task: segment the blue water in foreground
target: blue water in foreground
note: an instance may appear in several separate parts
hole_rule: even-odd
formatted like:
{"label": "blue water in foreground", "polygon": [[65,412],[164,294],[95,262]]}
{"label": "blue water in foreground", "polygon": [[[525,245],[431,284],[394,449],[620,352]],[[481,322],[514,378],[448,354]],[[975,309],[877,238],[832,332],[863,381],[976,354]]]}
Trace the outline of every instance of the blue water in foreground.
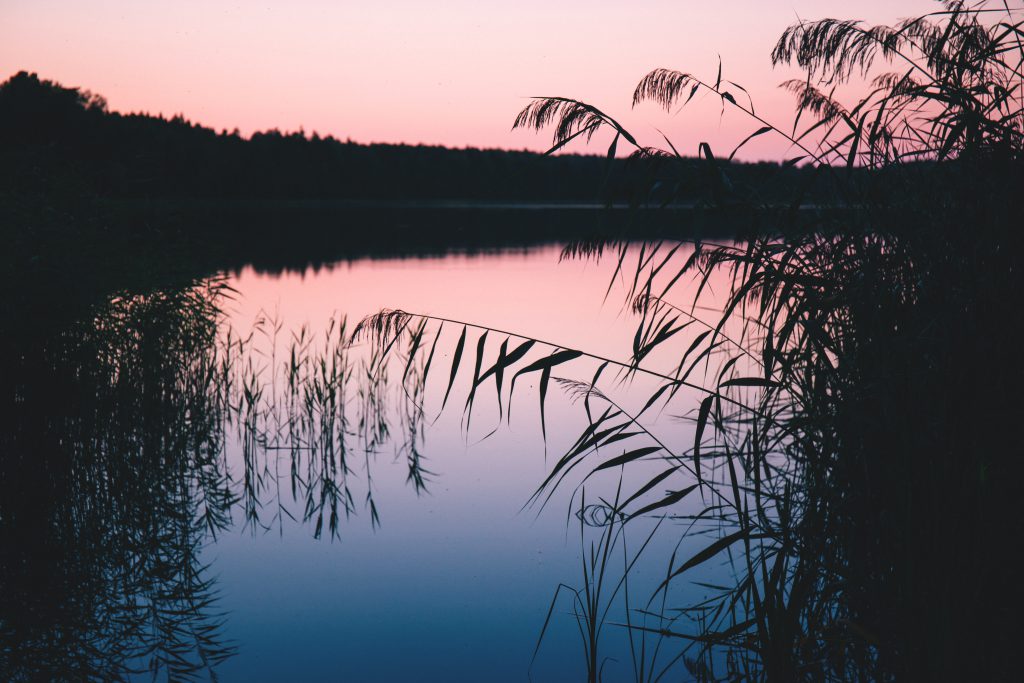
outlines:
{"label": "blue water in foreground", "polygon": [[[584,652],[570,591],[561,592],[535,661],[530,663],[558,585],[582,589],[583,547],[588,549],[602,529],[582,526],[573,512],[580,506],[580,476],[570,477],[544,507],[524,505],[555,462],[587,424],[583,409],[560,390],[551,389],[547,410],[547,447],[540,436],[536,378],[516,389],[513,419],[483,439],[498,424],[493,392],[481,400],[468,433],[461,422],[466,383],[455,385],[456,408],[439,411],[443,382],[434,382],[427,395],[428,424],[422,450],[430,477],[426,491],[418,494],[406,480],[406,469],[392,446],[383,445],[374,457],[370,474],[381,525],[375,529],[358,493],[353,516],[340,522],[337,538],[314,538],[312,526],[284,516],[262,528],[245,527],[240,514],[234,527],[206,546],[204,556],[217,580],[225,634],[239,652],[217,669],[222,681],[565,681],[585,678]],[[382,308],[396,308],[495,326],[616,358],[627,357],[634,329],[615,292],[602,301],[615,263],[559,262],[557,247],[521,253],[352,262],[302,273],[261,274],[247,268],[230,280],[239,293],[230,311],[230,325],[242,330],[265,314],[281,324],[280,340],[304,325],[315,335],[332,315],[355,320]],[[642,608],[665,573],[682,524],[669,520],[663,525],[629,577],[632,607]],[[633,659],[623,622],[625,609],[621,591],[610,608],[600,643],[605,681],[634,680]],[[619,474],[589,479],[584,492],[588,502],[615,495]],[[692,439],[691,424],[665,419],[660,432],[684,443]],[[656,520],[632,523],[627,534],[628,552],[635,552]],[[618,547],[608,569],[608,593],[623,574],[624,552]],[[639,464],[627,474],[627,484],[665,466]],[[302,505],[285,494],[273,499],[301,520]],[[452,350],[450,342],[435,361],[447,377]],[[589,380],[595,366],[582,361],[574,367],[578,376]],[[228,444],[228,458],[237,472],[240,463],[237,444]],[[696,406],[697,398],[683,396],[676,401],[682,413]],[[662,664],[679,652],[679,641],[666,644]],[[675,599],[700,597],[691,587],[674,593]],[[702,542],[687,540],[680,552],[695,552]]]}

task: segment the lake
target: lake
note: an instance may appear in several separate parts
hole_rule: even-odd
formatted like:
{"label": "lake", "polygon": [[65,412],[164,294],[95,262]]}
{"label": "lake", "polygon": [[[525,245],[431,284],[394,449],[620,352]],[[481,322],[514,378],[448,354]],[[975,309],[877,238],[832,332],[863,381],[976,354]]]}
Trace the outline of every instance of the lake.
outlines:
{"label": "lake", "polygon": [[[634,415],[658,381],[606,365],[595,396],[563,380],[590,381],[605,359],[629,361],[639,318],[626,302],[632,265],[618,270],[616,258],[560,260],[561,245],[478,253],[357,259],[275,272],[246,266],[172,293],[124,292],[21,348],[21,385],[11,440],[27,457],[8,460],[4,488],[10,492],[4,532],[18,552],[7,557],[6,637],[29,674],[145,678],[149,669],[204,680],[213,672],[222,681],[557,681],[586,679],[588,648],[580,620],[590,588],[601,627],[594,654],[606,681],[635,680],[641,667],[681,674],[684,642],[624,628],[700,599],[709,588],[680,582],[649,605],[675,554],[687,558],[708,543],[696,534],[680,542],[682,528],[706,503],[696,494],[671,507],[672,517],[639,517],[608,546],[606,506],[665,469],[663,454],[586,476],[601,459],[626,452],[612,444],[593,454],[556,486],[541,484],[588,426],[587,407],[602,412],[610,402]],[[685,388],[665,407],[652,408],[642,422],[680,454],[693,442],[693,415],[703,394]],[[388,308],[426,316],[419,353],[408,363],[405,344],[352,332],[358,321]],[[493,375],[474,390],[473,377],[528,339],[537,340],[505,375],[500,407]],[[513,373],[559,349],[589,353],[545,372],[523,373],[509,395]],[[676,471],[650,497],[694,483]],[[718,561],[693,574],[706,583],[725,569]],[[673,292],[682,305],[698,295],[685,280]],[[678,335],[683,349],[706,329],[696,324]],[[714,320],[714,286],[699,299]],[[419,382],[431,341],[430,381]],[[710,352],[695,377],[717,366]],[[608,555],[591,566],[593,548]],[[619,582],[636,554],[627,585]],[[636,246],[628,258],[646,258]]]}

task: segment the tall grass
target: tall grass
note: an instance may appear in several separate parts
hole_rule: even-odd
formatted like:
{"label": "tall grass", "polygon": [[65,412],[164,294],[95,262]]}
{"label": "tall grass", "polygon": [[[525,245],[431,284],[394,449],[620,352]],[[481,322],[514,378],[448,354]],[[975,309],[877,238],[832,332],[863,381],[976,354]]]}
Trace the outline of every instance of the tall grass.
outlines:
{"label": "tall grass", "polygon": [[[660,68],[643,77],[632,98],[676,108],[704,90],[751,119],[755,129],[728,157],[757,135],[782,135],[798,152],[784,164],[815,163],[831,177],[836,210],[809,227],[735,189],[707,143],[697,149],[712,188],[707,207],[747,207],[769,217],[768,231],[732,244],[695,243],[689,250],[670,243],[581,242],[566,248],[566,258],[612,256],[627,285],[626,300],[640,318],[630,360],[619,361],[521,336],[509,354],[515,335],[449,320],[461,330],[446,381],[446,404],[456,377],[476,349],[466,410],[471,412],[477,389],[492,377],[501,402],[503,375],[511,374],[507,402],[512,403],[516,378],[536,372],[542,413],[553,373],[582,357],[601,364],[591,381],[564,385],[585,395],[589,427],[551,469],[535,497],[542,502],[576,467],[594,474],[660,458],[669,467],[612,508],[623,516],[670,513],[685,497],[700,496],[705,510],[693,522],[716,529],[716,539],[670,570],[660,592],[687,578],[697,566],[729,556],[733,580],[700,605],[683,606],[697,616],[687,629],[658,628],[658,633],[697,645],[684,658],[695,680],[999,680],[1015,672],[1016,575],[1006,556],[1021,537],[1022,526],[1014,502],[1021,472],[1015,421],[1021,416],[1018,320],[1009,307],[1021,284],[1019,223],[1024,172],[1024,49],[1021,10],[1002,3],[945,2],[936,12],[886,27],[832,19],[794,24],[779,38],[771,60],[801,66],[807,78],[782,84],[798,101],[792,127],[766,121],[736,83]],[[585,103],[565,98],[538,98],[519,113],[515,127],[554,128],[551,152],[605,127],[615,132],[609,156],[622,144],[633,146],[632,158],[662,173],[684,157],[676,150],[645,147],[614,118]],[[704,392],[692,413],[695,441],[684,451],[669,446],[599,389],[605,370],[621,379],[643,375],[658,382],[639,414],[673,405],[681,388],[695,386]],[[717,273],[726,273],[732,287],[717,318],[701,320],[691,301],[674,300],[681,282],[692,278],[700,293]],[[383,350],[424,317],[388,310],[358,326],[357,333],[372,331]],[[652,351],[672,348],[680,362],[669,373],[649,367]],[[834,92],[853,78],[868,84],[867,93],[848,106]],[[596,568],[587,567],[580,613],[593,634],[595,611],[586,598]],[[482,365],[488,334],[505,337],[494,365]],[[585,644],[592,680],[600,675],[591,638]],[[547,346],[549,354],[529,362],[525,353]]]}
{"label": "tall grass", "polygon": [[[259,531],[282,529],[293,521],[307,525],[313,535],[339,536],[341,519],[365,508],[373,524],[381,523],[372,488],[372,465],[394,421],[404,427],[390,443],[407,456],[410,484],[420,493],[428,483],[415,388],[393,406],[386,382],[363,381],[375,375],[374,358],[353,356],[344,319],[333,321],[314,339],[304,326],[282,340],[282,321],[264,314],[243,338],[229,328],[222,309],[235,293],[222,278],[211,278],[180,286],[114,296],[78,312],[76,321],[56,324],[41,318],[38,329],[26,325],[0,340],[5,372],[0,377],[0,546],[0,677],[4,680],[131,680],[141,673],[170,680],[216,680],[219,665],[237,651],[225,634],[226,615],[219,606],[217,583],[204,559],[204,547],[237,524]],[[410,367],[405,383],[412,387],[417,368]],[[39,308],[46,295],[27,303]]]}
{"label": "tall grass", "polygon": [[[214,584],[200,558],[203,544],[241,518],[253,530],[282,528],[293,517],[333,537],[344,517],[363,510],[379,524],[371,467],[377,453],[394,444],[416,492],[431,482],[421,447],[431,380],[443,410],[460,411],[467,431],[483,395],[493,392],[501,421],[520,413],[525,386],[534,380],[542,434],[558,429],[544,415],[550,391],[566,391],[584,407],[588,425],[552,465],[530,500],[539,506],[572,481],[630,474],[656,462],[657,473],[596,506],[580,497],[580,525],[600,529],[591,546],[582,532],[582,586],[568,589],[590,681],[603,677],[602,642],[614,625],[629,636],[636,680],[665,680],[681,661],[694,680],[961,680],[1010,678],[1015,671],[1017,571],[1007,558],[1023,531],[1015,502],[1021,477],[1015,422],[1022,414],[1015,296],[1021,287],[1022,45],[1020,14],[1005,5],[948,3],[935,13],[885,28],[832,19],[795,25],[781,37],[771,58],[806,68],[808,78],[784,84],[798,99],[793,126],[765,121],[735,83],[659,68],[642,79],[633,96],[674,108],[704,90],[752,120],[752,133],[727,155],[699,145],[709,210],[747,208],[769,231],[726,245],[584,241],[566,247],[565,258],[612,258],[627,308],[639,317],[633,344],[620,359],[454,320],[386,310],[350,329],[339,319],[316,338],[303,327],[281,342],[281,321],[269,315],[243,338],[220,332],[220,298],[231,294],[218,282],[112,299],[70,328],[0,341],[11,370],[4,377],[0,513],[2,590],[3,674],[8,678],[124,679],[137,670],[161,670],[176,678],[212,677],[233,648],[223,637]],[[756,192],[738,190],[718,161],[760,135],[782,135],[797,151],[782,163],[815,163],[829,176],[836,197],[816,224],[759,203]],[[652,181],[693,171],[676,148],[648,148],[607,113],[571,99],[541,98],[522,110],[515,125],[555,129],[552,151],[607,126],[639,163],[650,164]],[[700,548],[686,557],[672,555],[656,593],[639,597],[629,582],[637,556],[624,543],[632,521],[653,516],[684,523],[680,535]],[[729,571],[698,604],[679,604],[676,586],[714,564]],[[665,437],[655,416],[683,411],[694,426],[691,444]],[[722,273],[731,287],[715,318],[695,304]],[[845,106],[832,89],[854,76],[872,84],[865,97]],[[240,443],[242,468],[233,472],[224,454],[229,438]],[[679,298],[690,281],[698,300]],[[352,350],[370,339],[366,355]]]}

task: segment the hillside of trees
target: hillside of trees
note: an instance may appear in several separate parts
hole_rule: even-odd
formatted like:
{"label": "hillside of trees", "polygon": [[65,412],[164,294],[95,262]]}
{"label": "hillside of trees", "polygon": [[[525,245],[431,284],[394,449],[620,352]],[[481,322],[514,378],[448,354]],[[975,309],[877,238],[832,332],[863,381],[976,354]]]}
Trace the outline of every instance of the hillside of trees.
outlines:
{"label": "hillside of trees", "polygon": [[[636,198],[634,188],[650,188],[651,173],[664,173],[663,195],[685,201],[705,194],[706,174],[685,172],[701,166],[697,159],[674,160],[671,170],[620,158],[610,164],[604,156],[564,154],[547,156],[525,151],[458,149],[422,145],[362,144],[300,132],[260,131],[247,138],[236,132],[219,132],[177,116],[170,118],[137,113],[125,114],[109,111],[104,97],[39,78],[35,73],[19,72],[0,85],[0,177],[7,191],[21,194],[60,193],[126,199],[303,199],[545,201],[651,200],[649,196]],[[774,163],[728,164],[731,183],[785,195],[818,182],[812,169],[783,168]]]}
{"label": "hillside of trees", "polygon": [[[831,191],[826,172],[818,168],[715,162],[693,158],[613,159],[604,156],[360,143],[302,133],[260,132],[245,137],[236,132],[216,131],[182,118],[112,112],[103,97],[22,71],[0,84],[0,269],[0,291],[31,287],[53,290],[55,300],[101,297],[129,283],[160,284],[248,264],[271,270],[295,268],[359,256],[489,249],[611,237],[646,238],[668,234],[733,236],[737,231],[764,229],[759,219],[741,210],[738,215],[685,208],[706,199],[719,208],[723,185],[732,196],[787,207],[798,198],[807,204]],[[676,211],[605,211],[607,201],[658,207],[677,200],[687,216],[682,221]]]}

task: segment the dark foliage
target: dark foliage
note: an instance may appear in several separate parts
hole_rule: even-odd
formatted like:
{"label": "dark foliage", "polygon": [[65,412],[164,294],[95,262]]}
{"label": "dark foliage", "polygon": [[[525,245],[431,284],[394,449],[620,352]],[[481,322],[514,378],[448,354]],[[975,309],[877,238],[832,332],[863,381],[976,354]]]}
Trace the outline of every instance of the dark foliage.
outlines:
{"label": "dark foliage", "polygon": [[[122,114],[109,111],[104,98],[21,71],[0,85],[0,144],[5,150],[0,162],[0,176],[8,193],[77,192],[115,198],[424,200],[447,199],[542,201],[599,201],[611,196],[628,200],[644,179],[623,160],[614,161],[613,183],[608,186],[609,160],[598,156],[562,155],[552,156],[526,152],[383,144],[367,145],[297,132],[264,131],[245,138],[235,132],[217,132],[177,116],[169,119],[145,114]],[[738,178],[762,186],[781,170],[775,163],[738,166]],[[681,198],[697,198],[700,187],[688,188]]]}
{"label": "dark foliage", "polygon": [[175,680],[206,680],[234,648],[223,636],[216,588],[199,556],[207,533],[223,529],[230,519],[228,508],[233,500],[221,460],[223,404],[195,377],[208,375],[216,325],[208,290],[193,288],[144,296],[120,297],[90,312],[95,316],[69,324],[53,316],[35,323],[23,317],[17,335],[5,335],[0,344],[4,365],[0,378],[0,657],[0,677],[9,681],[117,681],[148,671]]}
{"label": "dark foliage", "polygon": [[[683,534],[709,532],[717,538],[681,564],[672,556],[654,622],[625,623],[633,635],[675,639],[692,680],[842,681],[1009,680],[1019,676],[1020,590],[1013,554],[1024,534],[1017,501],[1024,470],[1016,422],[1024,415],[1019,347],[1024,328],[1012,306],[1024,286],[1021,266],[1024,171],[1024,9],[1007,4],[948,1],[936,12],[888,27],[831,19],[795,24],[782,35],[772,56],[775,62],[796,61],[808,78],[783,84],[798,97],[793,128],[768,123],[721,73],[712,81],[661,68],[641,80],[633,97],[675,107],[703,88],[753,119],[755,135],[782,135],[835,182],[828,206],[842,210],[799,225],[795,213],[760,214],[770,226],[731,244],[591,240],[569,246],[566,257],[617,257],[616,277],[626,282],[627,302],[641,318],[629,362],[559,348],[543,362],[545,374],[581,356],[602,364],[590,382],[562,382],[586,407],[589,425],[536,491],[539,501],[581,464],[585,478],[642,460],[663,459],[667,468],[625,499],[604,505],[604,523],[654,512],[690,522]],[[642,149],[614,119],[582,102],[543,97],[522,110],[516,125],[554,129],[553,145],[605,126],[645,163],[675,163],[679,151]],[[681,387],[701,389],[692,448],[657,439],[657,425],[643,427],[637,418],[652,407],[667,408]],[[738,190],[727,165],[701,145],[711,207],[766,207],[763,196]],[[698,604],[672,605],[667,590],[716,558],[733,574]],[[609,395],[606,367],[658,381],[639,414],[629,415]],[[700,296],[717,272],[729,285],[720,312],[700,321]],[[866,76],[872,89],[847,107],[832,90],[855,74]],[[675,373],[652,369],[648,360],[659,346],[682,358]],[[705,508],[697,517],[672,514],[682,499],[699,494]],[[601,680],[593,639],[584,643],[590,681]],[[677,283],[693,279],[698,294],[682,301]],[[652,669],[635,664],[638,680],[656,680]],[[585,590],[593,583],[592,567],[582,577]],[[594,615],[576,607],[577,619]]]}

